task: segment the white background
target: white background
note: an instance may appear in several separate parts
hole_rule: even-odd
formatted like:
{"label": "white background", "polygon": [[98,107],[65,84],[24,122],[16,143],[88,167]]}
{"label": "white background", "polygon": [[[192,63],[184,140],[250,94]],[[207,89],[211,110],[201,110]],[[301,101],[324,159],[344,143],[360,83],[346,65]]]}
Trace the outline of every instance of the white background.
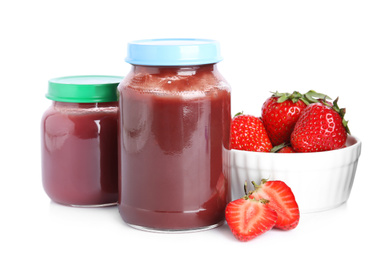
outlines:
{"label": "white background", "polygon": [[[280,258],[307,257],[313,259],[360,257],[371,259],[384,257],[384,191],[385,173],[384,164],[382,99],[385,95],[385,1],[362,0],[286,1],[236,1],[216,0],[172,1],[168,0],[106,1],[41,1],[4,1],[0,3],[0,82],[1,86],[0,103],[1,118],[0,133],[0,198],[1,202],[0,225],[0,259],[136,259],[154,256],[171,259],[209,259],[257,257]],[[261,105],[272,91],[305,91],[312,89],[329,94],[333,98],[340,97],[340,107],[346,107],[351,133],[362,140],[363,147],[351,195],[347,203],[336,209],[320,213],[302,214],[298,228],[288,232],[273,230],[247,243],[237,242],[226,225],[210,231],[186,234],[157,234],[134,230],[122,222],[116,207],[97,209],[84,209],[65,207],[52,203],[44,193],[41,183],[40,156],[40,121],[42,114],[50,103],[45,97],[48,79],[60,76],[90,74],[125,75],[131,67],[124,62],[127,41],[161,37],[191,37],[217,39],[221,44],[224,60],[217,66],[232,87],[232,112],[242,111],[260,116]]]}

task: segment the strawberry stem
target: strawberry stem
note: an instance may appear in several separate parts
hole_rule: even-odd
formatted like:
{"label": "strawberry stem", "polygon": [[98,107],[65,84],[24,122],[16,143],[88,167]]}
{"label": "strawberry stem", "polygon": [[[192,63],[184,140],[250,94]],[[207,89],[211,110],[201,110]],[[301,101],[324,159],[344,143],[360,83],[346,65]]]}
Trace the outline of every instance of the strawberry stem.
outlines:
{"label": "strawberry stem", "polygon": [[283,143],[279,145],[273,147],[270,151],[272,153],[276,153],[281,150],[281,149],[285,147],[290,146],[290,143],[285,143],[287,142]]}
{"label": "strawberry stem", "polygon": [[253,185],[256,191],[257,190],[261,188],[261,185],[265,184],[268,180],[266,179],[262,179],[261,182],[261,184],[259,185],[254,182],[256,181],[251,181],[251,182]]}
{"label": "strawberry stem", "polygon": [[239,112],[234,115],[234,118],[238,116],[243,114],[243,110],[242,112]]}
{"label": "strawberry stem", "polygon": [[255,189],[257,189],[261,187],[254,182],[256,181],[251,181],[251,182],[253,185]]}

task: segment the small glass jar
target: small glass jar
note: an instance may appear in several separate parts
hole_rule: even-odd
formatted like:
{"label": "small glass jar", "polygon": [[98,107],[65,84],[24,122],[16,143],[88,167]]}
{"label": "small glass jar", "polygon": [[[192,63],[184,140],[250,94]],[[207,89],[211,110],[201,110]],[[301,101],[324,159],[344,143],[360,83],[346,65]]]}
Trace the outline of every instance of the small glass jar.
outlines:
{"label": "small glass jar", "polygon": [[42,134],[41,138],[42,144],[42,176],[43,186],[48,196],[55,202],[71,206],[88,206],[92,207],[113,205],[117,203],[118,195],[117,119],[118,107],[117,86],[123,77],[109,76],[71,76],[52,79],[49,82],[47,97],[53,101],[51,106],[47,109],[42,118]]}
{"label": "small glass jar", "polygon": [[229,185],[229,150],[231,113],[230,104],[230,87],[218,71],[216,63],[221,60],[218,43],[216,41],[197,39],[157,39],[132,42],[128,44],[128,55],[126,61],[134,66],[119,86],[119,145],[120,157],[119,188],[120,192],[118,205],[120,214],[124,221],[135,228],[158,232],[182,232],[211,229],[224,223],[225,208],[230,198]]}

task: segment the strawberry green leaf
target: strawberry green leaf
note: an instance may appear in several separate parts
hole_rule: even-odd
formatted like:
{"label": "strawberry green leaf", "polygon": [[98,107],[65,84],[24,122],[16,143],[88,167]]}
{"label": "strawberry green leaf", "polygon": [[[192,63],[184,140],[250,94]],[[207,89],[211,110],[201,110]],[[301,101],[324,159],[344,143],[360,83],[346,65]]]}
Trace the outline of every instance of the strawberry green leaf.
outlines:
{"label": "strawberry green leaf", "polygon": [[234,115],[234,118],[238,116],[243,114],[243,110],[242,112],[239,112]]}
{"label": "strawberry green leaf", "polygon": [[289,97],[285,94],[287,93],[284,93],[283,95],[278,98],[277,103],[281,103],[287,100],[288,100]]}
{"label": "strawberry green leaf", "polygon": [[[309,91],[304,95],[309,96],[315,99],[330,100],[332,99],[328,96],[324,94],[316,92],[317,91],[311,90]],[[317,101],[318,103],[318,100]]]}
{"label": "strawberry green leaf", "polygon": [[282,143],[282,144],[275,146],[270,150],[270,153],[276,153],[281,150],[281,149],[290,145],[289,143]]}

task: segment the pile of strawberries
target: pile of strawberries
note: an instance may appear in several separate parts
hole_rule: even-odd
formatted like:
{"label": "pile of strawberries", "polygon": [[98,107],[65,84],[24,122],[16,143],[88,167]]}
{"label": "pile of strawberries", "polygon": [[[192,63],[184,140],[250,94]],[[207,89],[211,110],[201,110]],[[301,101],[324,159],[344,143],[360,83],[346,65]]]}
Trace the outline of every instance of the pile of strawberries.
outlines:
{"label": "pile of strawberries", "polygon": [[[231,149],[261,152],[295,153],[304,152],[316,152],[334,150],[344,147],[349,131],[344,117],[346,110],[337,106],[338,97],[332,104],[328,96],[311,90],[304,94],[295,91],[291,94],[276,92],[264,102],[261,117],[239,114],[234,116],[231,127]],[[300,215],[299,208],[291,188],[282,181],[276,180],[262,180],[260,185],[253,184],[255,189],[251,193],[247,191],[245,182],[245,196],[229,203],[226,208],[225,215],[227,223],[235,237],[241,241],[248,241],[260,235],[273,228],[284,230],[294,229],[298,225]]]}
{"label": "pile of strawberries", "polygon": [[350,133],[344,116],[346,112],[345,108],[340,109],[337,104],[338,98],[331,104],[330,98],[326,95],[311,90],[306,93],[302,94],[296,91],[292,93],[280,93],[276,92],[263,103],[261,117],[250,115],[238,114],[233,118],[231,128],[231,149],[264,152],[284,152],[288,153],[299,152],[316,152],[332,150],[342,148],[345,144],[347,137]]}

